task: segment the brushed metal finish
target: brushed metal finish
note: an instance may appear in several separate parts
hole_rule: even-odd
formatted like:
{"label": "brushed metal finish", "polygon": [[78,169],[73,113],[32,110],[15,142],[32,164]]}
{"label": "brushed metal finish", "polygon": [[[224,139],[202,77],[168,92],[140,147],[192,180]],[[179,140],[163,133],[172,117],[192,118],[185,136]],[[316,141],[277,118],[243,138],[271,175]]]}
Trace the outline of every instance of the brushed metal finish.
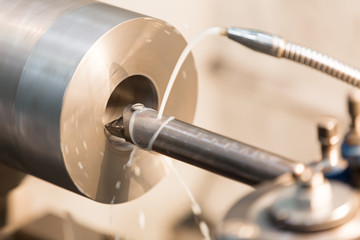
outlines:
{"label": "brushed metal finish", "polygon": [[10,1],[4,0],[0,0],[0,101],[0,128],[1,126],[0,141],[1,150],[0,153],[0,159],[10,165],[20,169],[24,170],[21,161],[12,161],[11,159],[20,159],[16,136],[16,131],[14,123],[15,119],[15,110],[14,106],[17,88],[25,64],[34,46],[51,24],[65,12],[85,4],[90,1],[81,1],[63,0],[65,1],[49,0],[45,1],[41,0],[14,0]]}
{"label": "brushed metal finish", "polygon": [[[12,61],[0,62],[1,74],[0,127],[9,129],[0,138],[5,149],[0,150],[0,156],[7,156],[7,164],[100,202],[109,203],[118,203],[130,200],[140,196],[158,182],[166,172],[162,164],[161,157],[155,156],[141,150],[129,148],[120,148],[107,137],[103,127],[107,120],[117,114],[116,103],[120,117],[122,105],[144,100],[149,107],[156,107],[162,96],[174,65],[186,43],[182,36],[172,27],[165,22],[104,4],[95,2],[73,1],[69,6],[68,1],[34,1],[24,0],[14,7],[14,11],[24,6],[20,19],[29,14],[36,15],[37,4],[45,12],[55,7],[60,11],[55,14],[51,13],[49,19],[43,18],[24,29],[17,21],[7,21],[11,12],[0,10],[1,18],[6,23],[4,27],[0,26],[0,36],[8,42],[0,47]],[[191,121],[195,110],[197,79],[193,58],[189,57],[183,68],[186,73],[181,75],[167,109],[169,114]],[[11,42],[6,38],[11,26],[19,27]],[[7,69],[7,64],[15,67],[17,73],[11,78],[13,72]],[[27,36],[33,36],[33,31],[37,37],[27,43]],[[16,45],[21,39],[26,51]],[[118,100],[113,96],[119,93],[125,97]],[[49,24],[37,31],[44,20]],[[0,1],[4,5],[11,4],[6,1]],[[22,61],[18,61],[14,56],[20,56]],[[129,81],[135,84],[124,83]]]}

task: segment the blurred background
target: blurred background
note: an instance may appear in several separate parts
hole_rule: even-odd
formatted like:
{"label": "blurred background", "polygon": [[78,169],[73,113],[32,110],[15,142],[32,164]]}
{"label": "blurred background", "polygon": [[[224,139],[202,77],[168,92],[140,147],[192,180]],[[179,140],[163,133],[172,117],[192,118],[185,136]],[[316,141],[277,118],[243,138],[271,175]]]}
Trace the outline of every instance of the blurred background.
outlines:
{"label": "blurred background", "polygon": [[[274,58],[254,52],[226,39],[215,36],[206,39],[194,49],[193,53],[197,67],[199,79],[198,103],[194,124],[240,141],[284,156],[294,160],[306,162],[320,157],[320,150],[316,136],[316,123],[320,116],[329,115],[337,117],[340,123],[340,130],[342,137],[349,124],[346,112],[346,94],[350,91],[350,87],[332,78],[295,63]],[[360,41],[360,15],[358,11],[360,3],[354,0],[342,1],[313,0],[299,1],[275,0],[271,1],[229,0],[216,1],[212,0],[182,1],[148,0],[106,0],[104,2],[164,20],[178,29],[188,42],[201,32],[213,26],[237,26],[262,30],[276,34],[295,42],[323,52],[356,67],[360,59],[360,52],[357,45]],[[28,175],[20,186],[11,193],[9,205],[9,223],[20,223],[46,212],[69,216],[76,221],[96,231],[107,232],[122,239],[203,239],[191,210],[191,203],[186,193],[174,175],[170,173],[153,189],[137,200],[118,205],[107,205],[98,203],[72,193]],[[245,185],[207,172],[177,161],[175,165],[202,208],[202,218],[213,231],[232,204],[253,189]]]}

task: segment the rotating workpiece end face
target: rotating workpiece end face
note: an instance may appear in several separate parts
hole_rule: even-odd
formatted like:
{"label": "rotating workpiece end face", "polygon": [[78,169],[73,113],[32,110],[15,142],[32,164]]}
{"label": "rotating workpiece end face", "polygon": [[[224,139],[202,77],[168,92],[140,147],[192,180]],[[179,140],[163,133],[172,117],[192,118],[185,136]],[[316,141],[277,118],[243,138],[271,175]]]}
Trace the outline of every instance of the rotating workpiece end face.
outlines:
{"label": "rotating workpiece end face", "polygon": [[[185,40],[173,27],[162,21],[146,17],[141,17],[124,22],[113,28],[100,38],[89,50],[81,61],[68,85],[63,101],[60,130],[62,155],[68,172],[71,178],[80,191],[88,197],[97,201],[107,203],[120,203],[134,199],[146,192],[159,181],[166,172],[163,162],[164,156],[152,154],[123,142],[119,139],[108,134],[104,127],[105,124],[120,117],[124,106],[139,102],[148,107],[156,109],[165,91],[166,86],[176,62],[186,44]],[[166,113],[191,122],[194,115],[197,89],[197,75],[192,57],[189,57],[185,63],[175,85],[167,108]]]}
{"label": "rotating workpiece end face", "polygon": [[[319,209],[315,214],[310,211],[306,212],[310,207],[306,205],[308,199],[305,197],[296,199],[301,202],[302,206],[295,208],[292,204],[294,199],[290,196],[297,197],[293,194],[298,192],[298,184],[290,180],[279,183],[268,183],[258,188],[252,193],[246,196],[235,204],[227,213],[218,231],[218,239],[224,240],[255,239],[292,239],[296,240],[305,239],[309,240],[326,239],[359,239],[360,235],[360,230],[358,227],[360,223],[360,212],[358,208],[359,194],[348,186],[341,183],[331,181],[330,184],[333,195],[332,199],[323,199],[318,202],[318,206],[310,206]],[[331,205],[326,205],[327,201]]]}

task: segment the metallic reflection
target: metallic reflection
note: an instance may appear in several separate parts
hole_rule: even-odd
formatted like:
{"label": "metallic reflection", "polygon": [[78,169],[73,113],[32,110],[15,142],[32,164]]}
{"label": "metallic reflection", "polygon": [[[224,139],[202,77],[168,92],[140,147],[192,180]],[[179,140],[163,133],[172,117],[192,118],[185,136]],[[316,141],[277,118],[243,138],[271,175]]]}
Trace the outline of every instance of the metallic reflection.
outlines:
{"label": "metallic reflection", "polygon": [[[165,172],[158,157],[136,149],[134,155],[136,159],[131,167],[126,168],[132,151],[132,146],[120,144],[120,139],[108,138],[104,132],[104,122],[121,112],[123,105],[139,101],[150,107],[156,107],[162,97],[172,70],[186,43],[181,34],[167,23],[132,12],[93,1],[33,0],[20,0],[10,1],[0,0],[0,53],[2,57],[0,61],[0,126],[2,130],[0,134],[0,161],[72,191],[80,193],[92,199],[107,203],[118,203],[133,199],[141,195],[159,181]],[[180,74],[167,108],[167,114],[173,115],[186,121],[191,121],[195,110],[197,79],[193,58],[189,57],[181,70],[187,74]],[[120,92],[116,90],[118,86],[125,86]],[[121,186],[117,189],[118,180],[122,181]]]}

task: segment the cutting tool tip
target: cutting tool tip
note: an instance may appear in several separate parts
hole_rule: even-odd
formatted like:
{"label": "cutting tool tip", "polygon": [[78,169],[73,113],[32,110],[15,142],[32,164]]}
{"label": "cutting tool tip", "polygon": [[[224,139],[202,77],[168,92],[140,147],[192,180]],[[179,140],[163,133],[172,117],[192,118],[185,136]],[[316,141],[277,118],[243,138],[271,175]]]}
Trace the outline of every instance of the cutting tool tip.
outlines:
{"label": "cutting tool tip", "polygon": [[124,136],[124,130],[123,121],[122,117],[118,119],[117,119],[106,124],[105,125],[106,130],[112,135],[114,136],[123,138]]}

